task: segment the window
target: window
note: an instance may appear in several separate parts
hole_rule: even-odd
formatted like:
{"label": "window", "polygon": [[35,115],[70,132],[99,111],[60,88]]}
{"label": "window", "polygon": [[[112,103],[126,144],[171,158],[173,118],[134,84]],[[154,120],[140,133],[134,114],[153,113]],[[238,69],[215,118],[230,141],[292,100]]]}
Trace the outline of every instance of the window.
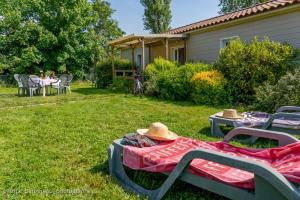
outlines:
{"label": "window", "polygon": [[236,36],[231,37],[225,38],[220,39],[220,48],[224,48],[228,46],[232,40],[238,39],[240,37]]}
{"label": "window", "polygon": [[181,64],[184,64],[185,62],[185,49],[182,47],[176,47],[178,48],[173,48],[173,60]]}
{"label": "window", "polygon": [[142,55],[140,54],[138,54],[136,58],[136,64],[137,68],[141,68],[142,66]]}

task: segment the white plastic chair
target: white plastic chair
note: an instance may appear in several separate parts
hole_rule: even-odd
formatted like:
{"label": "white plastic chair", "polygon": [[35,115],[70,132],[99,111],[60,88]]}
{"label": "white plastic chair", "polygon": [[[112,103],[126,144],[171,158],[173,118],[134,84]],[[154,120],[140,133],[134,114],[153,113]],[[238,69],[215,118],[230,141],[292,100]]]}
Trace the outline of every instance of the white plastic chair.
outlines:
{"label": "white plastic chair", "polygon": [[24,88],[22,82],[20,78],[20,75],[18,74],[14,74],[14,79],[17,81],[18,85],[18,96],[20,96],[20,89],[22,89],[22,95],[24,95]]}

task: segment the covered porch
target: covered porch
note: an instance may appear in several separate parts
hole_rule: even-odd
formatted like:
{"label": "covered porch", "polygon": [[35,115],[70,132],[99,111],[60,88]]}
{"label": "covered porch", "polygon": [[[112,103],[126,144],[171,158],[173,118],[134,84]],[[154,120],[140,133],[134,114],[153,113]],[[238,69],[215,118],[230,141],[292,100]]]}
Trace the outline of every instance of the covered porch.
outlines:
{"label": "covered porch", "polygon": [[[136,35],[132,34],[132,35],[125,36],[109,42],[112,51],[111,54],[113,77],[120,76],[128,77],[132,76],[137,73],[142,75],[145,69],[147,63],[151,63],[156,57],[162,57],[166,59],[170,60],[170,47],[176,46],[180,45],[180,53],[178,49],[175,56],[181,62],[186,62],[186,40],[187,36],[183,34],[158,34]],[[132,66],[131,70],[120,70],[115,68],[115,55],[117,50],[121,50],[121,52],[127,52],[127,59],[131,60],[131,64]],[[138,49],[140,54],[135,53]],[[145,61],[147,57],[147,62]]]}

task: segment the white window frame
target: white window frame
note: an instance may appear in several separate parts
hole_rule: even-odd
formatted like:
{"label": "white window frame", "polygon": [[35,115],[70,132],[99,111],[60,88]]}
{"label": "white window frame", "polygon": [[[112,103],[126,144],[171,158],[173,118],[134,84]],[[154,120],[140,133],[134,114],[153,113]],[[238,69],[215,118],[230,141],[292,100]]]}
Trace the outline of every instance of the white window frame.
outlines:
{"label": "white window frame", "polygon": [[[179,45],[181,46],[172,47],[172,57],[173,61],[178,62],[179,62],[179,49],[184,48],[184,45]],[[177,60],[176,57],[175,52],[177,51]]]}
{"label": "white window frame", "polygon": [[229,42],[227,41],[231,42],[229,41],[241,38],[238,36],[230,36],[232,37],[221,38],[220,41],[220,49],[225,48],[226,47],[225,42]]}

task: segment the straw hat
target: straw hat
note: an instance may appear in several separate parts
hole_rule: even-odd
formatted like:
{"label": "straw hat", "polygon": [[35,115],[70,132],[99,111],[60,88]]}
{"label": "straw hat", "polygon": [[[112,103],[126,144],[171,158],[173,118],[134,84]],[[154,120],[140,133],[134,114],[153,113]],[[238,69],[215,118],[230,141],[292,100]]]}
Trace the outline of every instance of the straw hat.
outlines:
{"label": "straw hat", "polygon": [[157,123],[152,123],[148,129],[138,129],[137,132],[138,134],[147,136],[148,137],[152,139],[164,141],[168,141],[177,139],[178,136],[174,133],[171,131],[169,131],[167,126],[159,122],[155,122]]}
{"label": "straw hat", "polygon": [[224,111],[216,115],[219,117],[221,117],[231,119],[239,119],[243,118],[243,116],[239,114],[238,114],[237,110],[233,109],[225,109]]}

